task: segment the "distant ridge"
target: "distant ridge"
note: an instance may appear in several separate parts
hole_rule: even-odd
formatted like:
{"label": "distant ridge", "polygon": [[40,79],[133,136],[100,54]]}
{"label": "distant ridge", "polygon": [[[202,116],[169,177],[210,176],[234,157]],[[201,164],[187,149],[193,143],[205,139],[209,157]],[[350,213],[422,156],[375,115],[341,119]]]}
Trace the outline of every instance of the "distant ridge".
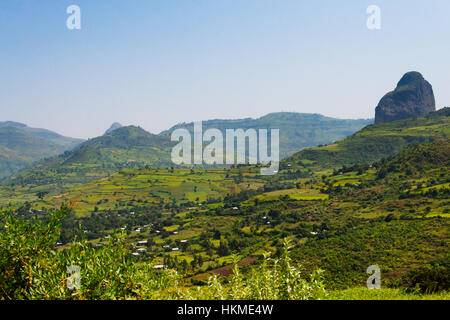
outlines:
{"label": "distant ridge", "polygon": [[[76,185],[105,177],[123,168],[148,166],[165,167],[175,166],[171,159],[172,147],[177,143],[171,141],[170,134],[177,126],[158,135],[152,134],[137,126],[123,126],[110,131],[99,137],[84,142],[71,151],[39,162],[34,167],[15,175],[4,183],[9,184],[19,184],[48,185],[56,189],[58,185]],[[280,143],[281,149],[280,156],[284,157],[306,147],[334,141],[347,136],[367,125],[373,123],[373,119],[351,120],[344,120],[331,118],[316,114],[285,113],[285,112],[269,114],[258,119],[218,120],[203,121],[205,131],[210,127],[217,128],[221,130],[237,128],[247,129],[252,128],[259,129],[280,128]],[[194,129],[180,123],[179,127]]]}
{"label": "distant ridge", "polygon": [[65,137],[49,130],[29,127],[21,123],[10,121],[0,122],[0,179],[8,176],[27,166],[36,161],[46,157],[50,157],[72,149],[84,140]]}
{"label": "distant ridge", "polygon": [[[219,119],[202,121],[203,131],[212,128],[218,128],[224,135],[226,129],[280,129],[280,157],[284,158],[293,154],[302,149],[332,142],[346,137],[368,125],[373,123],[373,119],[338,119],[316,114],[289,112],[279,112],[275,113],[271,113],[256,119],[251,118],[227,120]],[[192,132],[193,128],[193,123],[183,123],[176,125],[170,129],[159,133],[162,135],[170,135],[173,130],[180,128],[185,128]]]}
{"label": "distant ridge", "polygon": [[6,183],[43,185],[52,186],[55,190],[58,185],[75,185],[92,181],[116,172],[123,168],[140,167],[148,165],[155,166],[169,166],[173,165],[170,159],[171,148],[174,144],[169,137],[152,134],[139,127],[133,126],[124,126],[116,129],[106,134],[84,142],[71,151],[38,162],[34,167],[19,173],[9,179]]}

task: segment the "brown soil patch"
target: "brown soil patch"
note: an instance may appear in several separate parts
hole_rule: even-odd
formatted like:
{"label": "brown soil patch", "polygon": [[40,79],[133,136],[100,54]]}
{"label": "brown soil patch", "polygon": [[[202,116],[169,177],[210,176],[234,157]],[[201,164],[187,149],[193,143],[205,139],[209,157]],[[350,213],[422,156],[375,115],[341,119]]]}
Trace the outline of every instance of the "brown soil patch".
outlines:
{"label": "brown soil patch", "polygon": [[[230,264],[210,271],[213,273],[221,276],[228,277],[233,273],[233,269],[234,265]],[[249,256],[238,262],[238,266],[247,266],[254,262],[254,261],[258,260],[258,256]]]}

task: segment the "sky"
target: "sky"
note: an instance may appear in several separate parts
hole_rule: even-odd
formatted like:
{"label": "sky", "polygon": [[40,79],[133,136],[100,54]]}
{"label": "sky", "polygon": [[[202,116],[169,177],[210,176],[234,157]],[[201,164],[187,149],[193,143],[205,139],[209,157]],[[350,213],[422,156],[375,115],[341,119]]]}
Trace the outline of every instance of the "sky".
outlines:
{"label": "sky", "polygon": [[[0,2],[0,121],[12,120],[25,123],[33,127],[46,128],[70,137],[87,138],[101,135],[114,122],[130,125],[138,125],[152,133],[158,133],[178,123],[212,119],[232,119],[263,116],[267,113],[285,111],[321,114],[338,118],[373,118],[376,106],[383,95],[394,88],[403,74],[413,70],[421,72],[433,86],[438,109],[450,105],[450,18],[450,0],[344,0],[104,0],[15,0]],[[74,4],[81,8],[81,30],[71,30],[66,27],[67,7]],[[369,5],[377,5],[381,10],[381,30],[368,30],[366,23],[369,16],[366,11]]]}

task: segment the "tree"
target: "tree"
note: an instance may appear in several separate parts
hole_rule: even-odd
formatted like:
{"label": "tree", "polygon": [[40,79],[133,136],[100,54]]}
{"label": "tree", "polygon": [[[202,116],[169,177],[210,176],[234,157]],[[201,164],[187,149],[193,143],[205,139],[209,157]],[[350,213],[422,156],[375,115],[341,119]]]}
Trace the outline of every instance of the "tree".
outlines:
{"label": "tree", "polygon": [[273,219],[278,219],[280,217],[281,213],[279,210],[275,209],[270,209],[269,213],[268,215]]}
{"label": "tree", "polygon": [[221,256],[226,256],[230,254],[230,250],[228,244],[229,243],[225,240],[221,241],[220,240],[220,244],[217,250],[218,255]]}
{"label": "tree", "polygon": [[39,199],[43,200],[42,199],[48,194],[50,193],[47,191],[41,191],[37,193],[36,195]]}

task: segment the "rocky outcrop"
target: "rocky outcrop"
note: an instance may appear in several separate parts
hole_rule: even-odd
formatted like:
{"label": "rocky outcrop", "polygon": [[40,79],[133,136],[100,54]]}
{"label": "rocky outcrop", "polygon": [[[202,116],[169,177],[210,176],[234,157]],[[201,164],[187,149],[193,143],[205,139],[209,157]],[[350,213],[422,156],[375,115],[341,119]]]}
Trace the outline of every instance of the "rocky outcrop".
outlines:
{"label": "rocky outcrop", "polygon": [[376,108],[375,123],[381,123],[390,122],[407,118],[416,117],[435,111],[435,100],[431,84],[425,80],[419,72],[408,72],[399,81],[395,90],[386,94],[380,101]]}
{"label": "rocky outcrop", "polygon": [[114,122],[108,130],[106,130],[105,134],[107,134],[117,129],[122,127],[122,125],[120,123],[116,122],[115,123]]}

